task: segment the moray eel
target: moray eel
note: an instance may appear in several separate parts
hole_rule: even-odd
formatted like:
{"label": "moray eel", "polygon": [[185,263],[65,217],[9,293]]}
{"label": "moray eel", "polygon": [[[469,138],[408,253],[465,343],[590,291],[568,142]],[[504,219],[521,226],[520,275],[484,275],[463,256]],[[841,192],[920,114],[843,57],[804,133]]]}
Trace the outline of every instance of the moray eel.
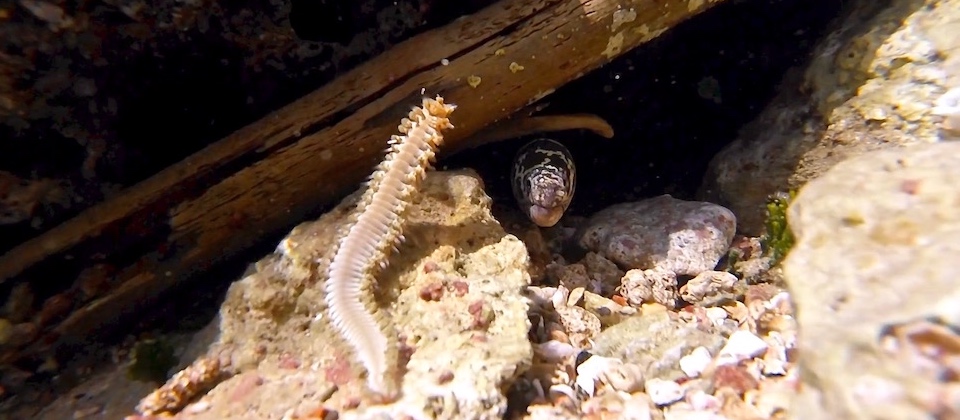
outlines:
{"label": "moray eel", "polygon": [[541,138],[527,143],[518,152],[514,160],[511,175],[513,194],[521,210],[527,214],[531,221],[542,227],[553,227],[561,218],[571,202],[574,195],[576,184],[576,170],[574,160],[568,149],[560,143],[551,139]]}

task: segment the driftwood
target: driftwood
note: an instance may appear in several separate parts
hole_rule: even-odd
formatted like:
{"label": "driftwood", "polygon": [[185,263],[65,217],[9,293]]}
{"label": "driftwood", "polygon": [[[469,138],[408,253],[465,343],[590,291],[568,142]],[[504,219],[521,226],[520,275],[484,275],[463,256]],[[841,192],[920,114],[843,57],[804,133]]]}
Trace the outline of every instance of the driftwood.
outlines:
{"label": "driftwood", "polygon": [[[495,124],[573,80],[721,1],[717,0],[538,0],[503,0],[481,11],[406,41],[300,99],[170,167],[111,200],[91,208],[80,215],[0,257],[0,283],[22,280],[44,263],[62,260],[66,256],[92,265],[91,254],[110,255],[120,249],[151,249],[123,261],[109,293],[72,312],[65,320],[54,326],[25,351],[39,350],[53,342],[62,343],[82,339],[102,325],[131,312],[138,302],[148,301],[175,284],[295,224],[300,219],[356,188],[383,155],[386,139],[396,131],[397,122],[424,96],[441,95],[459,108],[452,120],[456,127],[446,135],[446,154],[503,137],[504,124]],[[585,127],[609,137],[609,127],[588,118],[577,123],[550,121],[555,129]],[[536,131],[537,124],[519,119],[507,132]]]}

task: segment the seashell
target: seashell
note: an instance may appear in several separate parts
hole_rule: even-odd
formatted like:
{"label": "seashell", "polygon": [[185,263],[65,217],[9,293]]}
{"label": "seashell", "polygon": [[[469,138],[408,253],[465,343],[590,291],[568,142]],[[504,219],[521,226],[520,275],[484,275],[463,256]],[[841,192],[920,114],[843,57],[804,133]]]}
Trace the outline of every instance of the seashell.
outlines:
{"label": "seashell", "polygon": [[624,364],[620,359],[591,355],[576,367],[577,376],[575,383],[578,387],[591,396],[595,396],[597,382],[601,381],[606,373],[617,369]]}
{"label": "seashell", "polygon": [[556,288],[555,293],[551,297],[551,301],[554,308],[565,307],[570,293],[568,289],[562,285],[561,285]]}
{"label": "seashell", "polygon": [[716,364],[719,366],[731,364],[735,365],[742,361],[760,356],[767,350],[768,345],[765,341],[748,331],[742,330],[738,330],[731,335],[726,344],[720,351],[717,357]]}
{"label": "seashell", "polygon": [[707,347],[699,346],[691,351],[691,353],[681,358],[679,362],[680,369],[690,378],[697,378],[708,368],[712,360],[712,357]]}
{"label": "seashell", "polygon": [[584,287],[577,287],[569,292],[569,295],[566,301],[566,306],[576,306],[580,304],[584,297],[585,289]]}

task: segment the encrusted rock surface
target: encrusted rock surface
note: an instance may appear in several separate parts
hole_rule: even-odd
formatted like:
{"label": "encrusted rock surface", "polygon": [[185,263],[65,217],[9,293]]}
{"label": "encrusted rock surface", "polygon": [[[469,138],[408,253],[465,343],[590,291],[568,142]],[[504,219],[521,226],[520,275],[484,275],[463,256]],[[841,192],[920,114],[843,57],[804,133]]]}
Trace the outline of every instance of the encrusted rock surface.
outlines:
{"label": "encrusted rock surface", "polygon": [[[382,413],[393,419],[403,415],[419,417],[501,418],[506,408],[505,389],[532,359],[532,345],[526,338],[530,326],[527,316],[528,299],[521,294],[529,283],[527,251],[516,237],[506,234],[490,213],[490,202],[474,172],[432,172],[423,183],[422,192],[406,218],[406,241],[379,280],[384,311],[393,319],[401,339],[401,353],[409,357],[400,400],[388,405],[373,405],[365,395],[362,371],[325,320],[321,288],[331,243],[355,199],[354,195],[318,220],[297,226],[281,243],[275,253],[258,262],[255,271],[232,285],[219,313],[219,336],[193,365],[215,361],[226,380],[219,383],[180,384],[188,393],[163,390],[147,399],[140,407],[159,401],[175,401],[168,408],[180,418],[279,418],[285,415],[316,416],[333,409],[343,418],[369,418]],[[202,348],[207,342],[201,341],[192,346]]]}
{"label": "encrusted rock surface", "polygon": [[[672,292],[689,300],[680,310],[650,302],[632,303],[614,289],[624,271],[598,253],[589,253],[571,265],[558,252],[576,229],[573,225],[545,231],[541,240],[523,244],[490,217],[488,199],[473,174],[436,172],[427,177],[423,194],[407,219],[406,241],[381,278],[381,300],[397,326],[407,363],[400,400],[380,406],[365,393],[362,372],[327,323],[319,288],[333,235],[354,199],[350,198],[318,221],[301,224],[246,276],[233,284],[221,309],[219,322],[210,325],[179,353],[186,369],[142,401],[139,408],[165,408],[177,418],[323,418],[336,411],[340,418],[491,418],[561,419],[768,418],[783,414],[798,378],[793,353],[797,333],[788,294],[773,284],[745,284],[744,280],[724,271],[705,270]],[[57,418],[113,411],[128,398],[105,402],[106,395],[79,400],[73,396],[93,390],[79,388],[50,405],[43,414]],[[682,205],[672,208],[676,221],[701,218],[704,204],[672,200]],[[550,255],[536,263],[529,259],[525,245]],[[529,272],[548,273],[540,284],[530,285]],[[669,242],[671,231],[656,228],[663,243]],[[666,258],[665,266],[681,266],[680,262]]]}
{"label": "encrusted rock surface", "polygon": [[[621,278],[618,290],[633,306],[646,302],[655,302],[673,308],[678,297],[678,276],[697,276],[713,269],[728,250],[736,230],[737,218],[727,209],[712,203],[681,200],[666,195],[653,198],[611,206],[591,216],[578,233],[579,245],[594,252],[589,254],[584,263],[606,272],[591,278],[581,275],[596,293],[613,271],[601,262],[605,258],[628,270]],[[577,281],[571,281],[569,269],[560,272],[565,275],[560,281],[577,285]]]}
{"label": "encrusted rock surface", "polygon": [[714,356],[723,344],[723,338],[717,334],[699,329],[697,324],[684,322],[664,311],[660,311],[630,318],[608,329],[598,338],[592,351],[599,355],[619,358],[644,367],[647,377],[674,380],[685,376],[679,369],[680,358],[698,347],[706,347]]}
{"label": "encrusted rock surface", "polygon": [[796,419],[817,418],[876,419],[885,418],[923,418],[934,413],[945,419],[958,417],[958,364],[960,337],[955,333],[960,326],[960,274],[954,262],[960,261],[960,186],[960,143],[947,142],[874,152],[843,162],[803,188],[789,211],[789,221],[799,241],[784,263],[784,273],[798,308],[798,319],[801,329],[800,356],[805,384],[792,414]]}
{"label": "encrusted rock surface", "polygon": [[581,246],[599,253],[614,262],[627,269],[645,269],[662,268],[679,275],[696,275],[715,266],[718,260],[725,254],[736,229],[736,218],[729,210],[711,203],[680,200],[666,195],[635,202],[615,205],[594,214],[586,223],[580,235]]}
{"label": "encrusted rock surface", "polygon": [[785,78],[781,92],[756,120],[743,129],[739,138],[714,157],[699,193],[700,198],[725,205],[737,214],[740,233],[758,236],[763,231],[764,205],[769,194],[798,188],[842,160],[870,150],[937,141],[954,120],[949,109],[934,110],[938,100],[952,88],[960,87],[960,34],[956,21],[960,18],[960,0],[892,0],[889,4],[865,0],[850,2],[849,14],[838,19],[831,34],[820,42],[812,60],[803,72],[797,71]]}

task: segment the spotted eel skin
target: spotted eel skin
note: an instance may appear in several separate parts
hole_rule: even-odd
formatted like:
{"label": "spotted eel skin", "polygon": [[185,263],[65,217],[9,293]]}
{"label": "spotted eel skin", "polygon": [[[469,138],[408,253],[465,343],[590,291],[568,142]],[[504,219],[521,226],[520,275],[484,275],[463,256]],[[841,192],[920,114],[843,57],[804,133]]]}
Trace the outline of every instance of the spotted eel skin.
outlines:
{"label": "spotted eel skin", "polygon": [[511,175],[513,194],[521,210],[527,214],[531,221],[542,227],[553,227],[561,218],[571,202],[574,195],[576,184],[576,170],[574,160],[568,149],[560,143],[551,139],[541,138],[527,143],[518,152],[514,160]]}

